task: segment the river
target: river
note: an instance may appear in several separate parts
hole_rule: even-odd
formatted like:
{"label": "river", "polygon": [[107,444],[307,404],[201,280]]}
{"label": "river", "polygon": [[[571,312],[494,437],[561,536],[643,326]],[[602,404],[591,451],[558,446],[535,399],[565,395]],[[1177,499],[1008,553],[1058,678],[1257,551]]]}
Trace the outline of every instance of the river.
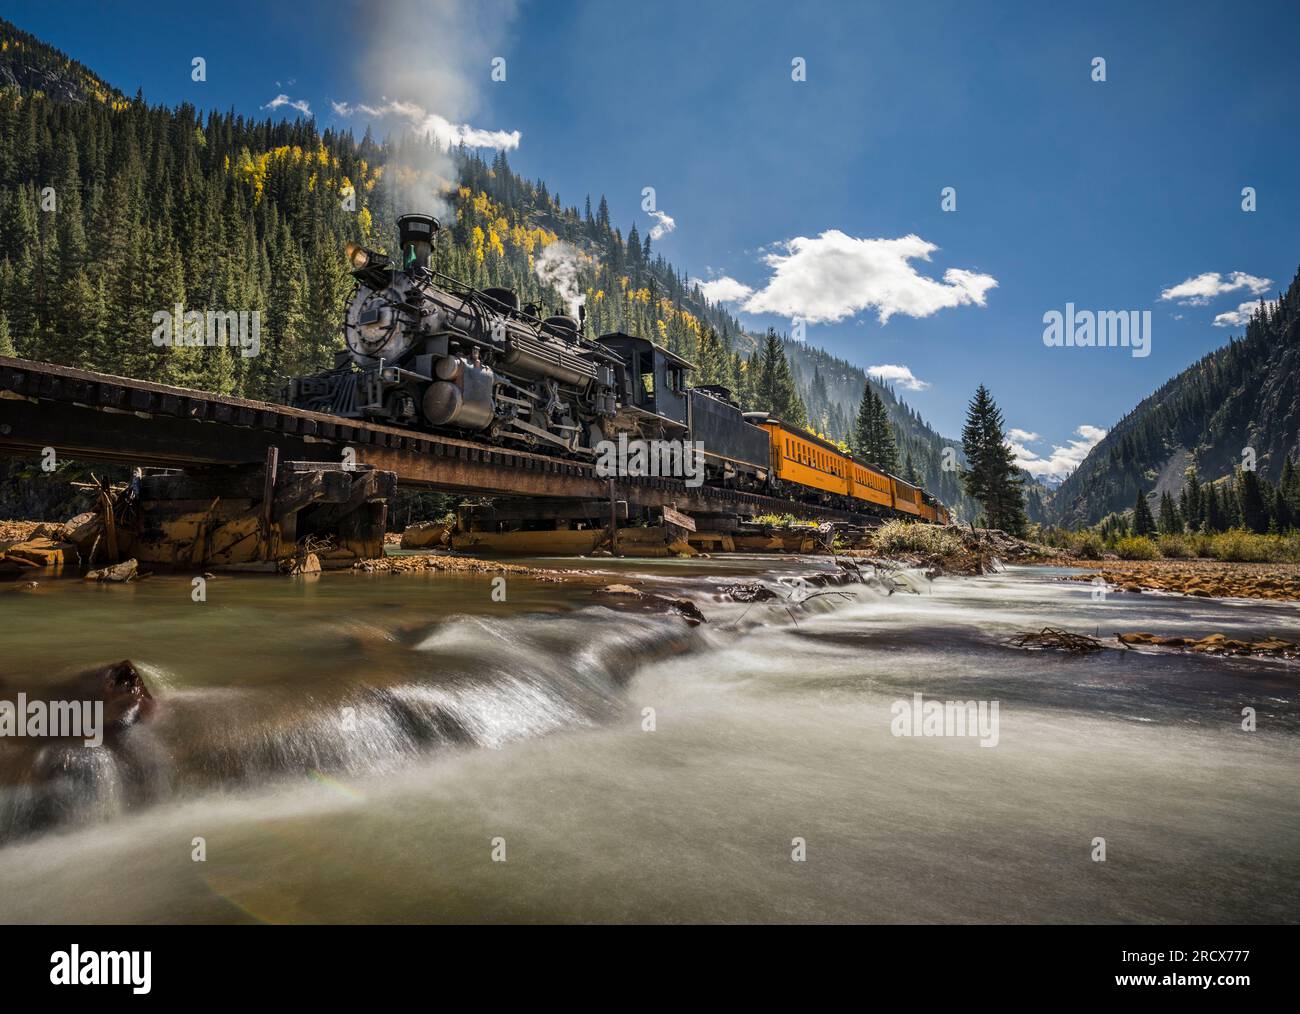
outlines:
{"label": "river", "polygon": [[[630,611],[582,586],[509,577],[500,603],[487,575],[353,573],[302,579],[217,575],[196,603],[187,576],[155,576],[126,587],[47,579],[32,591],[0,586],[0,680],[32,695],[73,671],[132,658],[157,701],[156,711],[110,745],[95,749],[0,739],[0,922],[782,921],[953,922],[1293,922],[1300,919],[1300,668],[1293,663],[1128,651],[1114,643],[1113,632],[1300,636],[1297,606],[1120,593],[1103,597],[1047,568],[1014,568],[988,577],[874,581],[796,604],[725,602],[715,589],[733,580],[779,582],[830,565],[819,560],[732,558],[685,561],[591,560],[613,580],[693,598],[710,622],[693,627],[673,613]],[[997,702],[996,745],[986,736],[898,736],[897,708],[920,699]],[[1113,645],[1087,658],[1008,647],[1010,634],[1047,625],[1100,635]],[[1255,731],[1242,729],[1244,708],[1254,709]]]}

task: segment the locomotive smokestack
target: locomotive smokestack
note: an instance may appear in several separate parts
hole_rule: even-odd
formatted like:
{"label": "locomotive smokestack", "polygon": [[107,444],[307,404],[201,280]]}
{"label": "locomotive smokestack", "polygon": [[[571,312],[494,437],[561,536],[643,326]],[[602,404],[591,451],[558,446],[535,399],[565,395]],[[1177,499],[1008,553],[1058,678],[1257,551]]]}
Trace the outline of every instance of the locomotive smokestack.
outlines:
{"label": "locomotive smokestack", "polygon": [[432,248],[432,237],[441,228],[436,219],[429,215],[410,214],[399,217],[397,222],[399,230],[399,242],[402,253],[402,267],[407,270],[418,267],[427,269]]}

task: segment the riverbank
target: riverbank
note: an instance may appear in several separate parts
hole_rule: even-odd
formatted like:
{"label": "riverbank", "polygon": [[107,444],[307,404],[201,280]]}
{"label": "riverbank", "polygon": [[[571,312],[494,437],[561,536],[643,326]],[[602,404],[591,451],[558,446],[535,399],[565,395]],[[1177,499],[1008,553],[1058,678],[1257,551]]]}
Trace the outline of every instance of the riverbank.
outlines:
{"label": "riverbank", "polygon": [[[712,546],[708,553],[682,542],[667,544],[668,551],[635,548],[634,535],[657,529],[628,528],[620,532],[620,556],[631,558],[711,558],[753,554],[787,559],[800,556],[854,560],[856,565],[918,568],[934,576],[941,574],[972,576],[993,572],[1005,564],[1045,560],[1050,550],[994,530],[973,530],[956,526],[944,527],[894,520],[873,529],[853,529],[852,538],[832,530],[792,526],[788,533]],[[419,571],[524,575],[525,571],[506,554],[496,555],[490,548],[474,545],[448,550],[443,526],[435,526],[441,537],[426,539],[388,534],[383,541],[384,555],[351,563],[334,561],[328,549],[307,553],[293,566],[239,564],[233,567],[209,566],[198,570],[262,570],[296,575],[334,570],[399,573]],[[75,570],[91,551],[75,519],[65,525],[33,521],[0,521],[0,576],[32,578]],[[529,575],[542,580],[573,580],[590,576],[590,570],[581,566],[543,569],[532,568]],[[579,560],[610,559],[607,551],[573,553],[557,548],[555,555]],[[141,563],[141,571],[167,570],[166,565]],[[548,555],[536,550],[529,555]]]}

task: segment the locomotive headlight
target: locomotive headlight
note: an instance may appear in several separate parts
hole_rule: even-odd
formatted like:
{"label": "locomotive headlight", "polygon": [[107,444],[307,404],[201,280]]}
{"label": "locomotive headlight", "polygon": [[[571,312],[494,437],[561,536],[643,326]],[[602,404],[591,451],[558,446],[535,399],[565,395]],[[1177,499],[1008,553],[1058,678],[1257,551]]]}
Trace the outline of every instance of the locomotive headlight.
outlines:
{"label": "locomotive headlight", "polygon": [[345,248],[345,252],[348,260],[354,270],[359,270],[363,268],[368,264],[370,259],[369,252],[363,247],[355,243],[348,243]]}
{"label": "locomotive headlight", "polygon": [[386,255],[370,250],[356,243],[348,243],[345,247],[345,254],[353,272],[359,272],[369,268],[381,270],[388,265],[389,259]]}

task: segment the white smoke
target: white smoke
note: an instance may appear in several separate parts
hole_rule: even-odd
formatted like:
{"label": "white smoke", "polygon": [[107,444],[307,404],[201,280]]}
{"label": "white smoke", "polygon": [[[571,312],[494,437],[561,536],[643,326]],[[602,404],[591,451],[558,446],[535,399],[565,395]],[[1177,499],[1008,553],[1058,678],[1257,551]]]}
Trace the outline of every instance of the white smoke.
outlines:
{"label": "white smoke", "polygon": [[354,106],[344,102],[330,103],[336,114],[346,117],[359,114],[375,119],[399,118],[409,123],[418,136],[434,141],[443,149],[464,145],[471,147],[512,150],[518,147],[521,137],[520,131],[495,131],[476,128],[466,124],[457,124],[414,103],[386,99],[382,105],[376,106],[360,103]]}
{"label": "white smoke", "polygon": [[580,289],[578,282],[581,265],[581,253],[571,244],[563,240],[550,243],[535,260],[534,270],[541,281],[552,286],[559,292],[572,316],[577,317],[581,306],[585,303],[586,295]]}
{"label": "white smoke", "polygon": [[373,9],[379,14],[355,19],[359,38],[358,79],[367,83],[367,101],[331,103],[336,116],[364,116],[381,124],[394,123],[413,136],[397,145],[398,156],[385,168],[385,185],[395,187],[396,200],[405,212],[432,212],[446,223],[455,212],[446,195],[455,182],[455,166],[449,150],[456,145],[502,149],[518,148],[519,131],[486,130],[470,125],[469,120],[481,112],[485,87],[509,87],[508,83],[491,84],[492,59],[503,55],[508,32],[516,12],[516,0],[389,0]]}
{"label": "white smoke", "polygon": [[652,240],[658,241],[662,236],[674,231],[676,227],[676,221],[665,212],[658,210],[652,210],[648,214],[657,221],[651,228],[649,234]]}

